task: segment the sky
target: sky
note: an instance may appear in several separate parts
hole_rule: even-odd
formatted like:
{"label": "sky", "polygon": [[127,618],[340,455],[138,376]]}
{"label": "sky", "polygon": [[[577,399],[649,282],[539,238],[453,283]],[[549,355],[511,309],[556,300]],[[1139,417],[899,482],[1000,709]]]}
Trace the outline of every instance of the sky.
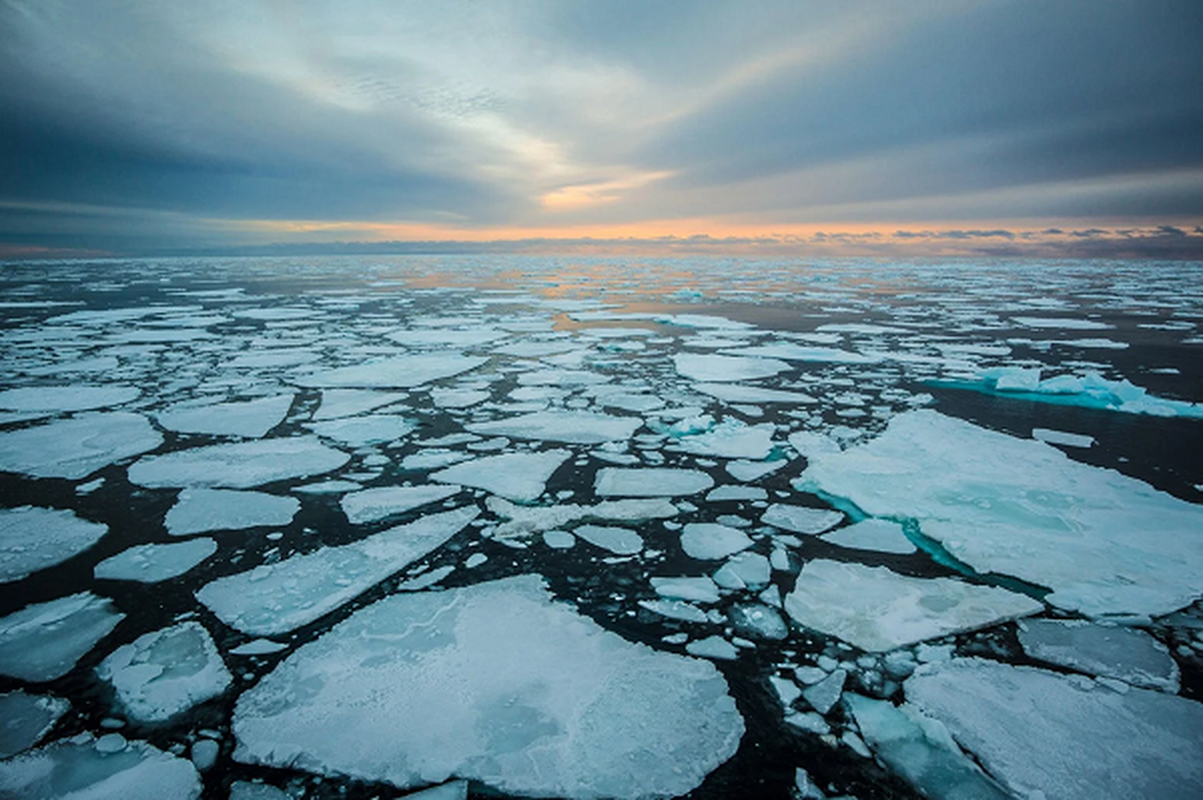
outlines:
{"label": "sky", "polygon": [[375,0],[0,0],[0,258],[215,251],[524,250],[802,253],[868,255],[1025,255],[1203,257],[1203,6],[1199,0],[878,0],[740,0],[556,0],[499,2]]}

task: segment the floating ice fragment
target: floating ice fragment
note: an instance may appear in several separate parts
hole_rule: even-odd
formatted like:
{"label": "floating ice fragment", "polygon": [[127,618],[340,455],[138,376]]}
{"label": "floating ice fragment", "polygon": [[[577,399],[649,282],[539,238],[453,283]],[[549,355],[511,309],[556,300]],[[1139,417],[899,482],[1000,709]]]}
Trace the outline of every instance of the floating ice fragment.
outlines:
{"label": "floating ice fragment", "polygon": [[431,389],[431,398],[434,404],[441,408],[467,408],[486,401],[491,397],[491,392],[481,389],[458,388],[452,389]]}
{"label": "floating ice fragment", "polygon": [[0,391],[0,409],[18,412],[41,412],[56,413],[81,411],[120,405],[136,399],[142,394],[137,387],[111,384],[103,386],[76,385],[72,386],[40,386],[22,387]]}
{"label": "floating ice fragment", "polygon": [[713,578],[716,584],[725,589],[736,591],[747,589],[756,590],[768,584],[771,576],[771,570],[769,560],[761,554],[752,552],[742,552],[733,556],[715,572]]}
{"label": "floating ice fragment", "polygon": [[843,513],[838,511],[783,504],[773,504],[761,515],[761,520],[764,524],[801,534],[813,535],[823,533],[841,522],[844,518]]}
{"label": "floating ice fragment", "polygon": [[682,450],[693,454],[746,459],[763,459],[769,455],[773,447],[772,438],[776,430],[774,425],[768,423],[752,426],[733,419],[728,419],[706,431],[682,436],[677,441],[677,446]]}
{"label": "floating ice fragment", "polygon": [[1031,438],[1051,444],[1080,448],[1091,448],[1095,443],[1094,437],[1043,428],[1033,428]]}
{"label": "floating ice fragment", "polygon": [[777,610],[769,606],[756,603],[733,605],[728,615],[732,625],[738,633],[761,639],[776,640],[785,639],[789,633],[788,625]]}
{"label": "floating ice fragment", "polygon": [[71,706],[66,700],[50,696],[31,695],[20,691],[0,695],[0,759],[7,759],[35,745],[52,728],[55,723]]}
{"label": "floating ice fragment", "polygon": [[759,358],[705,354],[679,353],[673,356],[673,361],[678,373],[689,379],[705,382],[731,382],[743,380],[753,380],[774,376],[791,368],[786,362],[770,358]]}
{"label": "floating ice fragment", "polygon": [[781,404],[812,404],[818,402],[815,397],[801,392],[773,389],[764,387],[719,383],[699,383],[691,387],[695,390],[728,403]]}
{"label": "floating ice fragment", "polygon": [[717,586],[711,578],[703,576],[701,577],[651,577],[650,582],[654,591],[662,597],[696,602],[709,603],[717,602],[720,598]]}
{"label": "floating ice fragment", "polygon": [[689,642],[685,648],[688,653],[695,656],[723,660],[735,660],[738,656],[738,651],[731,643],[719,636],[711,636],[706,638]]}
{"label": "floating ice fragment", "polygon": [[661,600],[642,600],[638,602],[639,606],[658,615],[673,619],[689,622],[700,623],[708,622],[709,618],[706,613],[691,603],[682,600],[672,599],[665,599]]}
{"label": "floating ice fragment", "polygon": [[[538,796],[635,798],[684,794],[735,752],[744,727],[720,674],[710,664],[627,642],[550,598],[537,577],[524,576],[440,592],[391,596],[360,611],[314,642],[303,646],[239,699],[233,721],[238,760],[383,781],[407,789],[453,777],[475,780],[502,792]],[[331,725],[339,725],[344,735],[328,736]]]}
{"label": "floating ice fragment", "polygon": [[147,544],[131,547],[96,564],[92,573],[98,579],[134,581],[144,583],[156,583],[184,574],[217,551],[217,543],[211,538],[199,538],[187,541],[167,544]]}
{"label": "floating ice fragment", "polygon": [[112,685],[125,710],[136,719],[147,722],[160,722],[222,693],[230,685],[232,678],[207,631],[198,622],[185,622],[172,627],[150,632],[115,650],[97,668],[97,674]]}
{"label": "floating ice fragment", "polygon": [[1021,326],[1038,329],[1094,330],[1110,329],[1115,326],[1099,321],[1079,318],[1061,318],[1019,316],[1010,319]]}
{"label": "floating ice fragment", "polygon": [[97,412],[27,428],[0,433],[0,470],[20,473],[41,478],[81,479],[102,468],[131,456],[138,455],[157,448],[164,439],[142,415],[123,412]]}
{"label": "floating ice fragment", "polygon": [[418,427],[415,421],[399,415],[374,414],[364,416],[350,417],[318,422],[306,423],[305,427],[321,437],[332,440],[350,447],[362,447],[369,444],[393,441],[407,435]]}
{"label": "floating ice fragment", "polygon": [[716,523],[688,523],[681,532],[681,545],[686,554],[693,558],[701,560],[719,560],[750,547],[753,541],[738,529]]}
{"label": "floating ice fragment", "polygon": [[294,394],[282,395],[247,401],[222,403],[200,406],[191,405],[173,407],[159,413],[157,419],[160,425],[169,430],[218,436],[236,436],[248,438],[260,438],[282,421],[293,402]]}
{"label": "floating ice fragment", "polygon": [[430,479],[444,483],[457,484],[482,489],[515,502],[527,502],[535,500],[544,492],[547,480],[572,454],[565,450],[549,450],[533,453],[510,453],[480,458],[456,464],[429,475]]}
{"label": "floating ice fragment", "polygon": [[768,344],[721,351],[723,355],[738,357],[749,357],[780,359],[805,362],[859,364],[874,363],[881,360],[881,356],[864,354],[833,348],[806,346],[785,342],[776,342]]}
{"label": "floating ice fragment", "polygon": [[258,638],[236,647],[229,650],[229,654],[242,656],[263,655],[275,653],[287,649],[288,645],[283,643],[273,641],[269,639]]}
{"label": "floating ice fragment", "polygon": [[0,509],[0,583],[19,580],[35,572],[59,564],[88,549],[108,532],[107,525],[78,518],[72,511],[25,506],[9,509]]}
{"label": "floating ice fragment", "polygon": [[866,651],[881,652],[946,634],[979,628],[1039,612],[1044,607],[1033,599],[1000,588],[974,585],[948,578],[917,578],[901,575],[884,568],[824,560],[814,560],[806,563],[798,577],[795,590],[785,598],[785,611],[801,625],[838,638]]}
{"label": "floating ice fragment", "polygon": [[467,372],[486,362],[487,358],[444,353],[431,354],[415,354],[370,361],[361,364],[301,375],[294,380],[297,385],[315,388],[413,388],[433,381]]}
{"label": "floating ice fragment", "polygon": [[341,506],[351,524],[361,524],[378,521],[449,497],[461,491],[461,486],[409,486],[372,488],[344,495],[340,502]]}
{"label": "floating ice fragment", "polygon": [[111,601],[87,592],[83,592],[47,602],[31,605],[0,619],[0,674],[30,681],[48,681],[58,678],[70,671],[79,659],[114,628],[126,616],[115,609]]}
{"label": "floating ice fragment", "polygon": [[519,534],[539,532],[561,527],[578,520],[592,520],[634,522],[650,519],[662,519],[675,516],[679,511],[672,502],[664,498],[611,500],[591,505],[583,505],[560,503],[549,506],[519,506],[498,497],[491,497],[486,500],[486,505],[491,512],[508,521],[496,527],[496,536],[510,536]]}
{"label": "floating ice fragment", "polygon": [[6,761],[0,761],[0,796],[31,798],[42,800],[100,800],[104,798],[120,798],[124,800],[162,800],[166,798],[194,800],[201,795],[202,786],[195,767],[188,761],[169,754],[141,741],[126,742],[113,751],[88,735],[66,739]]}
{"label": "floating ice fragment", "polygon": [[1117,679],[1137,687],[1158,689],[1176,694],[1179,688],[1179,669],[1166,647],[1144,631],[1124,627],[1094,624],[1082,621],[1033,619],[1020,621],[1018,639],[1025,652],[1031,658],[1100,676]]}
{"label": "floating ice fragment", "polygon": [[260,492],[197,488],[181,490],[175,503],[165,516],[164,524],[170,534],[176,536],[226,529],[234,530],[262,526],[287,526],[300,508],[300,502],[294,498],[274,495]]}
{"label": "floating ice fragment", "polygon": [[889,520],[870,518],[822,535],[822,540],[847,548],[899,554],[908,554],[916,552],[917,548],[906,536],[902,527],[899,523]]}
{"label": "floating ice fragment", "polygon": [[556,530],[544,531],[542,535],[543,540],[546,545],[554,549],[571,549],[575,544],[575,536],[568,532]]}
{"label": "floating ice fragment", "polygon": [[713,487],[715,481],[703,471],[668,468],[630,468],[608,467],[598,470],[595,480],[595,492],[602,496],[650,497],[663,496],[679,496],[696,494]]}
{"label": "floating ice fragment", "polygon": [[318,475],[337,469],[350,460],[349,455],[322,445],[314,436],[268,439],[187,449],[156,456],[143,457],[129,467],[128,476],[131,483],[150,488],[191,487],[216,487],[247,488],[284,479]]}
{"label": "floating ice fragment", "polygon": [[501,435],[520,439],[553,441],[586,444],[596,444],[609,441],[628,439],[642,424],[641,418],[621,417],[582,411],[550,410],[480,423],[465,424],[467,430],[484,435]]}
{"label": "floating ice fragment", "polygon": [[254,783],[243,781],[235,781],[230,787],[229,800],[292,800],[292,796],[277,787],[268,784]]}
{"label": "floating ice fragment", "polygon": [[707,502],[739,501],[755,501],[767,499],[767,493],[763,488],[742,486],[724,485],[711,490],[705,497]]}
{"label": "floating ice fragment", "polygon": [[640,552],[643,548],[643,540],[637,533],[626,528],[610,526],[580,525],[573,530],[574,535],[598,547],[620,555],[628,555]]}
{"label": "floating ice fragment", "polygon": [[804,689],[802,693],[804,698],[819,714],[826,715],[839,702],[848,672],[843,669],[836,669],[820,681]]}
{"label": "floating ice fragment", "polygon": [[312,417],[313,421],[318,421],[358,415],[405,399],[408,395],[403,392],[390,392],[370,390],[344,389],[326,389],[321,392],[321,404]]}
{"label": "floating ice fragment", "polygon": [[730,461],[724,466],[728,473],[738,480],[746,482],[752,482],[785,466],[788,462],[782,459],[770,461]]}
{"label": "floating ice fragment", "polygon": [[443,328],[431,330],[400,330],[387,334],[385,338],[407,347],[418,348],[471,348],[491,343],[508,337],[506,332],[488,328],[480,328],[461,330],[451,330]]}

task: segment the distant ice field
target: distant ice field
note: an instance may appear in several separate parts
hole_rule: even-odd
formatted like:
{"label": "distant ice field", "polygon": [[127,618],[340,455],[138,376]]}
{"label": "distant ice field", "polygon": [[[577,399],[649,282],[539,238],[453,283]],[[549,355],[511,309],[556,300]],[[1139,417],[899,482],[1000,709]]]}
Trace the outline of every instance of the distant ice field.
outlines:
{"label": "distant ice field", "polygon": [[795,260],[377,256],[372,257],[33,262],[0,264],[0,797],[417,798],[522,797],[856,798],[1185,796],[1203,781],[1203,264],[1173,262],[804,262]]}

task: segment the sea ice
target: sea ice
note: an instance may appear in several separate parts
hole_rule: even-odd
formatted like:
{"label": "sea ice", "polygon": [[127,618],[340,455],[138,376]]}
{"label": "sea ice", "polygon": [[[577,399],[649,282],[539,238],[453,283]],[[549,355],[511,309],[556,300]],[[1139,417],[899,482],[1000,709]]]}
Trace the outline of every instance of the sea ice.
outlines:
{"label": "sea ice", "polygon": [[949,578],[917,578],[901,575],[885,568],[825,560],[814,560],[806,563],[798,577],[795,589],[785,599],[784,608],[798,624],[838,638],[866,651],[881,652],[952,633],[979,628],[1039,612],[1044,608],[1037,600],[999,588],[975,585]]}
{"label": "sea ice", "polygon": [[152,543],[131,547],[96,564],[92,573],[98,579],[136,581],[143,583],[157,583],[185,573],[217,551],[217,543],[213,539],[202,537],[186,541],[167,544]]}
{"label": "sea ice", "polygon": [[371,414],[372,415],[342,418],[318,422],[305,423],[305,427],[322,438],[329,439],[350,447],[362,447],[370,444],[393,441],[407,435],[418,427],[415,421],[399,415]]}
{"label": "sea ice", "polygon": [[651,577],[650,582],[653,590],[662,597],[702,603],[716,603],[720,598],[717,585],[710,577],[701,577]]}
{"label": "sea ice", "polygon": [[942,722],[960,745],[975,756],[985,769],[1018,796],[1092,800],[1107,797],[1177,800],[1196,795],[1203,782],[1203,703],[1160,692],[1134,688],[1120,694],[1086,678],[979,659],[954,659],[948,662],[920,667],[903,685],[907,701],[921,712]]}
{"label": "sea ice", "polygon": [[467,430],[487,436],[507,436],[519,439],[553,441],[584,444],[596,444],[609,441],[628,439],[643,423],[641,419],[632,417],[622,417],[582,411],[549,410],[486,422],[465,424]]}
{"label": "sea ice", "polygon": [[684,647],[688,653],[693,656],[723,660],[735,660],[738,656],[738,652],[733,644],[719,636],[715,635],[690,642]]}
{"label": "sea ice", "polygon": [[538,452],[508,453],[480,458],[456,464],[429,475],[430,479],[444,483],[463,485],[486,490],[491,493],[516,502],[527,502],[535,500],[544,492],[547,480],[572,454],[565,450],[547,450]]}
{"label": "sea ice", "polygon": [[326,389],[321,392],[321,404],[312,417],[315,422],[357,415],[403,400],[408,397],[407,393],[351,389]]}
{"label": "sea ice", "polygon": [[42,800],[101,800],[105,798],[120,798],[124,800],[194,800],[200,796],[202,787],[197,771],[191,763],[140,741],[126,741],[118,734],[109,734],[97,740],[86,734],[60,741],[0,763],[0,797],[38,798]]}
{"label": "sea ice", "polygon": [[823,533],[843,521],[844,515],[839,511],[784,504],[773,504],[767,508],[761,517],[761,522],[767,525],[797,533],[812,535]]}
{"label": "sea ice", "polygon": [[804,689],[802,693],[804,698],[820,715],[827,715],[840,699],[843,691],[843,687],[848,675],[847,671],[841,668],[833,670],[829,675]]}
{"label": "sea ice", "polygon": [[508,521],[496,526],[495,535],[502,537],[547,531],[567,525],[578,520],[586,520],[620,522],[636,522],[644,520],[669,518],[677,515],[678,510],[672,502],[663,498],[610,500],[591,505],[560,503],[548,506],[520,506],[498,497],[486,498],[486,506],[495,515]]}
{"label": "sea ice", "polygon": [[748,356],[762,358],[771,358],[805,362],[859,364],[873,363],[879,361],[880,357],[834,348],[807,346],[786,342],[775,342],[773,343],[722,351],[724,355],[741,357]]}
{"label": "sea ice", "polygon": [[373,488],[347,494],[342,497],[340,504],[349,521],[353,524],[376,522],[449,497],[460,491],[461,487],[455,485],[445,486],[428,486],[401,486]]}
{"label": "sea ice", "polygon": [[322,548],[311,553],[296,555],[274,564],[264,564],[249,571],[220,578],[204,586],[197,593],[197,598],[226,624],[251,635],[268,636],[285,633],[319,618],[443,544],[475,518],[479,512],[474,505],[431,515],[346,545]]}
{"label": "sea ice", "polygon": [[802,491],[820,490],[850,500],[870,515],[917,520],[923,534],[941,543],[951,555],[979,571],[1011,575],[1053,589],[1045,601],[1088,615],[1125,614],[1161,615],[1184,607],[1203,595],[1196,567],[1203,562],[1203,509],[1119,473],[1075,462],[1057,449],[1041,442],[1007,436],[926,409],[894,416],[884,433],[867,443],[844,451],[791,437],[791,444],[802,446],[809,465],[794,485]]}
{"label": "sea ice", "polygon": [[175,626],[147,633],[113,651],[97,668],[97,674],[112,685],[121,704],[133,718],[146,722],[160,722],[224,692],[231,682],[232,678],[207,631],[198,622],[185,622]]}
{"label": "sea ice", "polygon": [[226,402],[200,406],[190,405],[169,408],[157,414],[158,423],[168,430],[217,436],[233,436],[258,439],[283,421],[294,400],[294,394],[281,395],[246,401]]}
{"label": "sea ice", "polygon": [[292,800],[292,796],[277,787],[267,784],[242,781],[236,781],[231,784],[228,800]]}
{"label": "sea ice", "polygon": [[48,681],[58,678],[70,671],[79,659],[114,628],[126,616],[115,609],[111,601],[87,592],[83,592],[47,602],[31,605],[0,619],[0,674],[28,681]]}
{"label": "sea ice", "polygon": [[735,753],[744,726],[722,676],[708,663],[630,643],[552,599],[537,576],[523,576],[441,592],[394,595],[360,611],[317,640],[300,648],[238,700],[233,723],[237,760],[389,782],[404,789],[441,782],[452,776],[477,781],[502,792],[536,796],[635,798],[684,794],[699,785],[708,773]]}
{"label": "sea ice", "polygon": [[1173,693],[1179,690],[1179,669],[1166,647],[1144,631],[1131,628],[1097,624],[1076,620],[1029,619],[1020,621],[1018,639],[1026,654],[1031,658],[1103,677],[1117,679],[1138,687],[1159,689]]}
{"label": "sea ice", "polygon": [[437,348],[441,349],[454,348],[471,348],[495,342],[509,336],[506,332],[494,329],[482,328],[459,330],[444,329],[400,330],[387,334],[385,338],[406,347],[419,348]]}
{"label": "sea ice", "polygon": [[588,542],[598,547],[619,555],[630,555],[640,552],[643,548],[643,540],[637,533],[626,528],[611,526],[600,526],[587,524],[578,526],[572,531],[575,536]]}
{"label": "sea ice", "polygon": [[78,518],[72,511],[26,506],[9,509],[0,509],[0,583],[19,580],[35,572],[61,563],[94,545],[109,530],[106,525]]}
{"label": "sea ice", "polygon": [[734,485],[724,485],[711,490],[704,499],[708,502],[739,501],[761,501],[767,499],[767,492],[763,488]]}
{"label": "sea ice", "polygon": [[725,466],[726,471],[739,481],[748,482],[754,481],[785,466],[788,462],[784,459],[768,461],[748,461],[744,460],[728,462]]}
{"label": "sea ice", "polygon": [[441,408],[464,408],[476,405],[490,399],[492,393],[483,389],[459,388],[450,388],[446,389],[431,389],[431,398],[434,404]]}
{"label": "sea ice", "polygon": [[360,364],[300,375],[294,380],[297,385],[314,388],[377,388],[382,389],[411,388],[472,370],[486,362],[488,358],[446,353],[414,354],[380,359]]}
{"label": "sea ice", "polygon": [[300,508],[300,502],[295,498],[258,492],[198,488],[181,490],[176,502],[166,514],[164,523],[169,534],[176,536],[219,530],[235,530],[261,526],[287,526]]}
{"label": "sea ice", "polygon": [[818,402],[815,397],[801,392],[781,390],[757,386],[746,386],[726,383],[697,383],[692,388],[697,391],[716,398],[726,403],[781,404],[812,404]]}
{"label": "sea ice", "polygon": [[909,554],[917,551],[915,545],[906,537],[902,526],[898,523],[890,520],[870,518],[822,535],[821,539],[842,547],[888,553]]}
{"label": "sea ice", "polygon": [[742,552],[734,555],[714,573],[713,580],[722,588],[734,591],[749,589],[755,590],[763,587],[769,583],[771,576],[771,568],[768,558],[758,553],[750,552]]}
{"label": "sea ice", "polygon": [[1114,326],[1104,322],[1079,318],[1060,318],[1018,316],[1010,318],[1013,322],[1026,327],[1038,329],[1094,330],[1112,329]]}
{"label": "sea ice", "polygon": [[73,412],[121,405],[136,399],[142,394],[135,386],[114,385],[100,386],[77,385],[73,386],[40,386],[22,387],[0,391],[0,409],[18,412],[45,412],[50,413]]}
{"label": "sea ice", "polygon": [[762,358],[705,354],[679,353],[673,356],[673,361],[678,373],[684,377],[701,382],[730,382],[771,377],[792,368],[786,362],[770,358]]}
{"label": "sea ice", "polygon": [[1032,438],[1041,441],[1051,444],[1081,448],[1091,448],[1095,443],[1094,437],[1043,428],[1032,428]]}
{"label": "sea ice", "polygon": [[143,457],[129,467],[128,476],[132,483],[149,488],[192,487],[214,487],[247,488],[285,479],[320,475],[337,469],[351,460],[349,455],[327,447],[311,436],[275,438],[186,449],[156,456]]}
{"label": "sea ice", "polygon": [[595,493],[602,496],[648,497],[665,496],[670,497],[696,494],[714,487],[714,480],[705,473],[697,470],[666,468],[633,468],[608,467],[597,470],[595,481]]}
{"label": "sea ice", "polygon": [[142,415],[124,412],[97,412],[12,431],[0,433],[0,470],[19,473],[41,478],[81,479],[104,467],[122,460],[157,448],[164,440]]}
{"label": "sea ice", "polygon": [[701,560],[717,560],[726,558],[751,546],[753,542],[741,530],[717,523],[690,523],[685,525],[680,538],[682,548],[689,557]]}
{"label": "sea ice", "polygon": [[752,636],[756,638],[772,640],[781,640],[787,638],[789,631],[788,625],[777,610],[769,606],[758,603],[750,603],[731,606],[728,616],[738,634]]}
{"label": "sea ice", "polygon": [[734,419],[727,419],[706,431],[682,436],[677,441],[677,446],[683,451],[694,454],[733,458],[758,460],[767,457],[771,452],[773,447],[772,438],[776,430],[774,425],[768,423],[751,426]]}
{"label": "sea ice", "polygon": [[30,695],[20,690],[0,695],[0,759],[7,759],[35,745],[52,728],[55,723],[71,706],[66,700],[50,696]]}
{"label": "sea ice", "polygon": [[638,600],[639,606],[658,615],[677,620],[695,623],[705,623],[709,621],[706,612],[689,602],[675,599]]}

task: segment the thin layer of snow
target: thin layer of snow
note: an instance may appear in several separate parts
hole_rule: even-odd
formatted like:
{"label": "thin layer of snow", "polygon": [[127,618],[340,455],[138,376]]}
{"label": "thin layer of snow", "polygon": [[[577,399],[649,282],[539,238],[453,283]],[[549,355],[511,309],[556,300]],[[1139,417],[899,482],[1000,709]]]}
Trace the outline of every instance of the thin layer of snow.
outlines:
{"label": "thin layer of snow", "polygon": [[270,636],[285,633],[315,620],[442,545],[478,515],[478,509],[472,506],[426,516],[347,545],[323,548],[215,580],[198,590],[197,598],[226,624],[251,635]]}
{"label": "thin layer of snow", "polygon": [[506,436],[518,439],[586,444],[598,444],[603,442],[628,439],[643,423],[640,418],[616,416],[582,411],[560,410],[548,410],[480,423],[470,423],[464,426],[468,431],[487,436]]}
{"label": "thin layer of snow", "polygon": [[83,479],[98,470],[127,458],[153,450],[163,443],[163,438],[142,415],[124,412],[96,412],[22,429],[0,433],[0,470],[19,473],[41,478]]}
{"label": "thin layer of snow", "polygon": [[701,382],[731,382],[745,380],[753,380],[775,376],[792,368],[788,363],[776,359],[706,354],[678,353],[673,356],[673,362],[678,373],[684,377]]}
{"label": "thin layer of snow", "polygon": [[1177,693],[1180,679],[1179,668],[1166,647],[1146,632],[1132,628],[1095,624],[1083,621],[1032,619],[1019,621],[1018,639],[1026,654],[1034,659],[1099,676],[1120,680],[1135,686]]}
{"label": "thin layer of snow", "polygon": [[176,501],[166,514],[164,524],[169,534],[176,536],[219,530],[235,530],[261,526],[287,526],[300,508],[300,502],[295,498],[252,491],[238,491],[219,489],[194,488],[181,490]]}
{"label": "thin layer of snow", "polygon": [[[709,664],[630,643],[552,599],[536,576],[522,576],[458,589],[392,596],[360,611],[316,641],[302,647],[239,699],[233,721],[238,760],[383,781],[408,789],[456,777],[475,780],[503,792],[538,796],[635,798],[684,794],[736,751],[744,726],[721,675]],[[332,725],[343,733],[330,737]]]}
{"label": "thin layer of snow", "polygon": [[949,578],[917,578],[901,575],[886,568],[826,560],[813,560],[806,563],[798,577],[795,589],[784,600],[785,611],[800,625],[840,639],[866,651],[881,652],[952,633],[975,629],[1043,611],[1043,605],[1034,599],[996,587],[980,586]]}
{"label": "thin layer of snow", "polygon": [[282,421],[293,403],[294,395],[290,393],[255,400],[219,403],[201,406],[176,406],[157,413],[156,418],[161,426],[173,431],[220,436],[234,436],[248,438],[260,438]]}
{"label": "thin layer of snow", "polygon": [[34,746],[71,707],[67,700],[47,695],[32,695],[18,690],[0,696],[0,759],[7,759]]}
{"label": "thin layer of snow", "polygon": [[729,526],[716,523],[690,523],[685,525],[680,538],[682,548],[689,557],[701,560],[719,560],[746,549],[752,545],[752,540],[740,530]]}
{"label": "thin layer of snow", "polygon": [[796,533],[811,535],[823,533],[843,521],[844,513],[830,509],[822,509],[786,504],[773,504],[766,509],[761,517],[761,523]]}
{"label": "thin layer of snow", "polygon": [[691,495],[706,491],[714,486],[714,480],[705,473],[697,470],[668,468],[635,468],[608,467],[597,470],[595,481],[595,493],[601,496],[650,497],[667,497]]}
{"label": "thin layer of snow", "polygon": [[127,800],[162,800],[166,798],[194,800],[201,795],[202,785],[196,769],[189,761],[162,751],[143,741],[127,741],[118,734],[109,734],[98,740],[84,734],[73,738],[60,741],[0,763],[0,796],[57,800],[101,800],[108,798]]}
{"label": "thin layer of snow", "polygon": [[128,476],[132,483],[149,488],[204,487],[248,488],[280,480],[320,475],[337,469],[351,460],[348,454],[327,447],[311,436],[267,439],[194,448],[153,456],[143,457],[129,467]]}
{"label": "thin layer of snow", "polygon": [[298,385],[311,388],[377,388],[381,389],[412,388],[467,372],[485,363],[488,358],[446,353],[414,354],[381,359],[356,365],[315,372],[297,376],[294,381]]}
{"label": "thin layer of snow", "polygon": [[0,509],[0,583],[19,580],[35,572],[59,564],[88,549],[108,532],[107,525],[82,519],[69,510],[23,506],[10,509]]}
{"label": "thin layer of snow", "polygon": [[126,616],[115,609],[111,601],[88,592],[81,593],[42,603],[30,605],[0,619],[0,674],[30,681],[48,681],[58,678],[70,671],[81,658]]}
{"label": "thin layer of snow", "polygon": [[538,452],[508,453],[480,458],[458,463],[429,475],[430,480],[482,489],[499,496],[517,502],[527,502],[535,500],[544,492],[547,480],[572,454],[565,450],[547,450]]}
{"label": "thin layer of snow", "polygon": [[380,487],[349,493],[342,497],[340,504],[349,521],[353,524],[361,524],[379,521],[416,508],[448,498],[461,490],[458,485],[442,486],[420,486]]}
{"label": "thin layer of snow", "polygon": [[847,548],[901,554],[909,554],[917,551],[915,545],[906,537],[902,527],[899,523],[889,520],[870,518],[822,535],[822,540]]}
{"label": "thin layer of snow", "polygon": [[186,541],[166,544],[151,543],[131,547],[96,564],[92,573],[98,579],[134,581],[144,583],[156,583],[184,574],[216,552],[217,544],[214,539],[202,537]]}

